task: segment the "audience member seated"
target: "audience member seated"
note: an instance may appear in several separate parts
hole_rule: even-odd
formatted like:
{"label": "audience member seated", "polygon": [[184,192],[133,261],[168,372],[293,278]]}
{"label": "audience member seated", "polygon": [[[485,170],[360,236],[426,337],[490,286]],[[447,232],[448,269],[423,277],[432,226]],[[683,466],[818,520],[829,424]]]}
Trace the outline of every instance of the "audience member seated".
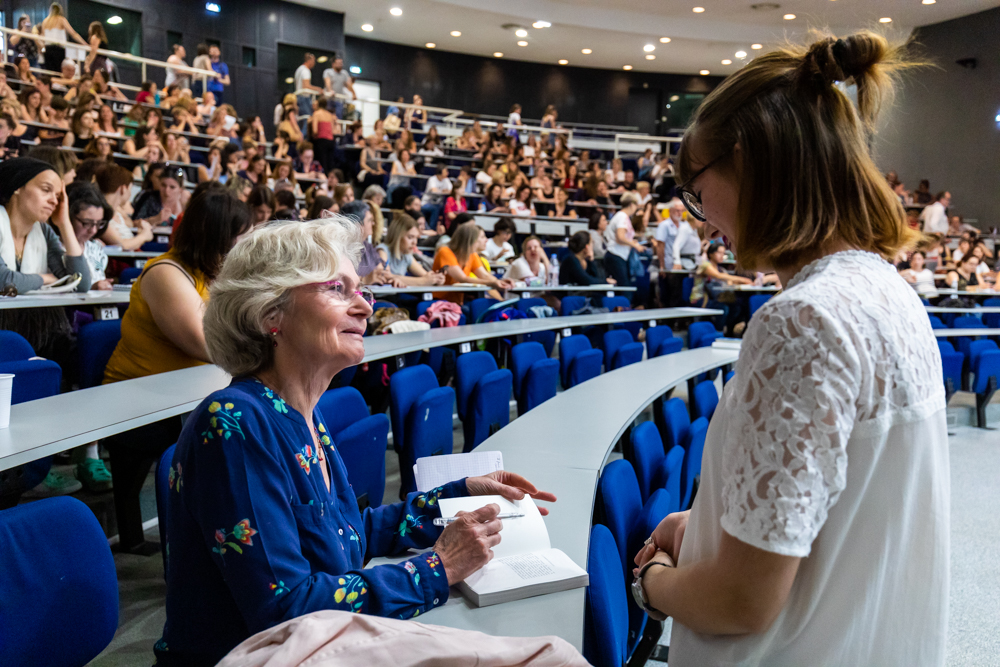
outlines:
{"label": "audience member seated", "polygon": [[545,284],[552,269],[549,259],[545,254],[540,237],[529,235],[522,244],[522,255],[511,263],[504,277],[511,282],[518,281],[524,282],[530,285],[540,285]]}
{"label": "audience member seated", "polygon": [[220,186],[213,185],[190,202],[182,223],[175,231],[172,248],[166,253],[148,261],[132,288],[129,305],[122,320],[122,336],[106,367],[104,382],[109,383],[181,369],[210,362],[202,326],[202,320],[209,286],[220,271],[223,259],[239,236],[252,229],[253,215],[248,206],[235,199]]}
{"label": "audience member seated", "polygon": [[427,226],[432,229],[436,229],[438,225],[438,219],[443,211],[445,199],[452,191],[453,187],[448,175],[448,167],[444,165],[439,165],[435,173],[428,179],[422,199],[422,211],[427,221]]}
{"label": "audience member seated", "polygon": [[22,149],[20,138],[14,135],[13,132],[17,126],[17,121],[9,114],[4,112],[0,114],[0,159],[12,159],[20,156]]}
{"label": "audience member seated", "polygon": [[321,164],[314,159],[314,151],[313,144],[307,141],[302,141],[297,144],[297,151],[299,156],[293,163],[295,172],[300,179],[314,179],[318,176],[323,176],[324,170]]}
{"label": "audience member seated", "polygon": [[391,201],[392,193],[398,188],[403,187],[407,187],[411,185],[411,177],[418,176],[409,150],[404,148],[396,154],[396,158],[391,165],[389,181],[387,187],[387,194]]}
{"label": "audience member seated", "polygon": [[166,154],[164,148],[157,142],[150,142],[143,147],[144,161],[138,164],[133,171],[133,177],[138,180],[144,181],[149,169],[154,165],[163,164],[166,159]]}
{"label": "audience member seated", "polygon": [[83,112],[74,114],[70,127],[70,132],[65,135],[62,145],[79,149],[85,149],[93,138],[95,138],[95,133],[97,122],[94,115],[88,112]]}
{"label": "audience member seated", "polygon": [[726,246],[720,241],[712,241],[706,252],[706,260],[696,269],[690,300],[692,305],[700,307],[717,307],[725,310],[725,325],[730,334],[741,334],[746,323],[742,321],[743,311],[741,303],[733,291],[725,291],[719,288],[735,285],[750,285],[754,282],[747,278],[727,273],[721,265],[726,259]]}
{"label": "audience member seated", "polygon": [[403,285],[409,286],[445,284],[445,276],[438,272],[428,272],[414,257],[420,235],[419,223],[409,215],[400,212],[394,219],[390,225],[385,243],[378,245],[377,250],[388,271],[398,278]]}
{"label": "audience member seated", "polygon": [[247,203],[253,212],[254,218],[254,225],[258,226],[272,219],[276,208],[275,196],[271,190],[264,185],[255,185],[248,198]]}
{"label": "audience member seated", "polygon": [[532,195],[531,187],[527,184],[523,184],[517,188],[514,196],[508,203],[508,209],[512,215],[536,217],[537,213],[531,199]]}
{"label": "audience member seated", "polygon": [[[275,199],[277,208],[273,217],[278,220],[300,220],[300,215],[297,206],[296,196],[290,191],[286,189],[275,192]],[[314,201],[318,200],[322,198],[318,197]],[[325,217],[321,215],[318,217]]]}
{"label": "audience member seated", "polygon": [[141,191],[134,203],[135,212],[133,217],[140,219],[149,220],[153,226],[160,224],[172,224],[173,220],[183,211],[190,198],[190,193],[184,189],[185,180],[184,169],[177,167],[163,169],[158,178],[159,188]]}
{"label": "audience member seated", "polygon": [[[509,289],[513,286],[511,281],[506,279],[500,280],[487,271],[483,265],[478,253],[482,252],[486,246],[486,235],[483,229],[470,222],[458,227],[447,245],[441,246],[434,256],[433,271],[445,273],[445,285],[467,283],[492,286],[498,290]],[[465,301],[462,292],[439,292],[434,294],[435,299],[447,300],[461,304]],[[495,298],[499,298],[499,294],[495,294]]]}
{"label": "audience member seated", "polygon": [[462,187],[458,181],[454,181],[450,195],[445,202],[444,211],[444,217],[445,225],[450,228],[455,217],[467,211],[467,205]]}
{"label": "audience member seated", "polygon": [[900,271],[900,275],[909,283],[913,286],[916,291],[921,294],[930,293],[935,291],[934,273],[925,267],[926,253],[921,250],[917,250],[912,253],[909,262],[909,268]]}
{"label": "audience member seated", "polygon": [[82,247],[83,255],[89,267],[91,284],[89,289],[100,290],[111,290],[111,282],[106,276],[108,261],[103,244],[97,239],[106,229],[113,212],[110,205],[106,202],[96,185],[88,183],[72,183],[66,190],[69,202],[69,216],[78,244]]}
{"label": "audience member seated", "polygon": [[382,185],[385,173],[377,148],[378,140],[374,134],[365,138],[359,161],[360,170],[358,174],[358,182],[362,187],[372,184]]}
{"label": "audience member seated", "polygon": [[255,185],[261,185],[266,186],[268,179],[268,168],[267,161],[263,154],[258,153],[249,159],[247,167],[245,170],[238,172],[240,176],[248,180]]}
{"label": "audience member seated", "polygon": [[570,239],[568,244],[570,252],[563,260],[560,266],[559,285],[576,285],[615,284],[614,278],[607,277],[600,262],[594,259],[592,240],[588,231],[577,231]]}
{"label": "audience member seated", "polygon": [[509,242],[516,230],[515,224],[509,218],[501,218],[494,224],[493,235],[488,241],[483,256],[492,264],[502,263],[514,258],[515,254],[513,246]]}
{"label": "audience member seated", "polygon": [[576,218],[579,216],[574,207],[568,204],[569,196],[563,187],[554,187],[554,202],[549,206],[547,214],[550,217],[565,218],[563,217]]}
{"label": "audience member seated", "polygon": [[933,195],[929,187],[929,181],[925,179],[920,181],[917,189],[913,191],[912,196],[914,205],[926,205],[932,203],[933,199]]}
{"label": "audience member seated", "polygon": [[503,193],[503,186],[497,183],[490,183],[484,190],[485,197],[482,200],[480,210],[483,212],[506,213],[509,211],[502,201]]}
{"label": "audience member seated", "polygon": [[117,136],[121,136],[122,133],[118,125],[117,116],[110,105],[104,104],[99,109],[98,114],[97,131],[107,134]]}
{"label": "audience member seated", "polygon": [[126,169],[116,164],[109,164],[95,172],[95,183],[112,209],[113,213],[105,230],[99,235],[104,244],[118,246],[127,251],[137,250],[145,243],[153,240],[152,226],[148,221],[139,219],[133,221],[129,214],[131,209],[129,205],[133,180],[132,174]]}

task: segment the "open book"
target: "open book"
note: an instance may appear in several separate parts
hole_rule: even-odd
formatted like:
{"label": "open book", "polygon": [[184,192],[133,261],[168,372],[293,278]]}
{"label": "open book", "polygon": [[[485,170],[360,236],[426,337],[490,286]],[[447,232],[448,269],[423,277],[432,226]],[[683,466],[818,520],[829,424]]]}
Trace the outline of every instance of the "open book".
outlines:
{"label": "open book", "polygon": [[458,588],[475,606],[480,607],[582,587],[589,584],[588,573],[560,550],[552,548],[544,522],[533,500],[526,496],[522,501],[512,502],[498,496],[473,496],[460,498],[438,499],[442,517],[450,517],[461,511],[473,511],[491,503],[499,504],[501,513],[524,513],[524,517],[503,520],[502,541],[493,548],[494,558],[484,567],[459,584]]}
{"label": "open book", "polygon": [[57,294],[70,292],[74,291],[82,280],[82,276],[78,273],[74,273],[63,277],[52,283],[47,285],[43,285],[41,288],[27,292],[27,294]]}
{"label": "open book", "polygon": [[442,455],[419,458],[413,467],[415,480],[418,491],[425,492],[450,482],[468,477],[483,476],[503,469],[502,453],[498,451],[476,451],[467,453]]}

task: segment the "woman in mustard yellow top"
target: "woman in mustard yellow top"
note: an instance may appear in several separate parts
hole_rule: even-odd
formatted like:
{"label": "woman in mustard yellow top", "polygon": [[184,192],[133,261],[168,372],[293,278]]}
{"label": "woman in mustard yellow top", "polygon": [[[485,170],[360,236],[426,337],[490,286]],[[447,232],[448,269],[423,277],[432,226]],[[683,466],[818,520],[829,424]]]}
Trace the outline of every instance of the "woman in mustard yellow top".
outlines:
{"label": "woman in mustard yellow top", "polygon": [[220,269],[225,256],[240,236],[252,228],[253,216],[249,208],[220,186],[209,188],[191,200],[175,236],[173,248],[165,254],[150,261],[132,288],[129,307],[122,320],[122,337],[106,367],[104,384],[186,368],[210,362],[203,333],[202,319],[208,297],[208,288]]}

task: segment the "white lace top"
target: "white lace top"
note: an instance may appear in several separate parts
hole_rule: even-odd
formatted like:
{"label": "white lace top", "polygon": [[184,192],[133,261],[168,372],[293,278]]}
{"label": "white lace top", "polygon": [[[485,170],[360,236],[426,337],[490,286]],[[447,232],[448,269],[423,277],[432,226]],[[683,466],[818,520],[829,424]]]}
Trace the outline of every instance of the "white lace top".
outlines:
{"label": "white lace top", "polygon": [[939,352],[925,310],[911,287],[879,255],[849,250],[825,257],[803,268],[782,292],[757,311],[747,329],[734,379],[727,385],[707,435],[699,489],[682,546],[680,566],[716,556],[722,531],[761,550],[802,558],[789,598],[771,628],[762,634],[718,637],[700,635],[675,623],[670,650],[671,667],[690,665],[944,665],[949,573],[949,466],[944,393]]}

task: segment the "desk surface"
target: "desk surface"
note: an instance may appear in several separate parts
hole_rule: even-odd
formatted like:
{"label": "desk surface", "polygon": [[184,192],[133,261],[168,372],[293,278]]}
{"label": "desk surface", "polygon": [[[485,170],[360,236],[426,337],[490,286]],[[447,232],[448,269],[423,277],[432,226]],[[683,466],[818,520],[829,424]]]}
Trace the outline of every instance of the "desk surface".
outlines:
{"label": "desk surface", "polygon": [[43,307],[70,306],[103,306],[129,303],[130,292],[118,291],[91,290],[85,293],[74,292],[48,295],[35,294],[21,295],[11,298],[0,298],[0,309],[36,308]]}
{"label": "desk surface", "polygon": [[950,307],[925,306],[927,312],[932,314],[937,313],[961,313],[971,315],[993,313],[1000,313],[1000,307],[980,307],[972,308]]}
{"label": "desk surface", "polygon": [[636,291],[636,287],[621,286],[607,284],[603,285],[593,285],[577,286],[569,285],[547,286],[537,286],[515,287],[508,291],[513,293],[532,292],[544,293],[545,292],[632,292]]}
{"label": "desk surface", "polygon": [[968,328],[966,329],[934,329],[934,336],[941,338],[971,336],[969,337],[988,336],[1000,336],[1000,328]]}
{"label": "desk surface", "polygon": [[122,259],[149,259],[157,257],[165,253],[161,251],[129,251],[108,249],[106,252],[107,257]]}
{"label": "desk surface", "polygon": [[753,285],[726,285],[718,288],[719,291],[759,292],[770,293],[778,292],[781,288],[771,285],[763,285],[759,286]]}
{"label": "desk surface", "polygon": [[[141,426],[189,412],[210,393],[226,386],[231,378],[215,365],[205,365],[58,395],[12,406],[10,428],[0,430],[0,471]],[[625,322],[717,315],[722,311],[696,308],[677,308],[552,318],[538,318],[443,328],[366,338],[364,363],[389,358],[427,348],[539,331]]]}
{"label": "desk surface", "polygon": [[409,286],[400,288],[377,285],[369,287],[376,296],[388,296],[398,294],[421,294],[439,292],[486,292],[493,288],[487,285],[463,284],[462,285],[434,286],[429,285],[415,286]]}
{"label": "desk surface", "polygon": [[942,288],[936,290],[936,295],[949,296],[969,296],[992,297],[1000,297],[1000,291],[992,290],[980,290],[974,291],[951,289]]}

